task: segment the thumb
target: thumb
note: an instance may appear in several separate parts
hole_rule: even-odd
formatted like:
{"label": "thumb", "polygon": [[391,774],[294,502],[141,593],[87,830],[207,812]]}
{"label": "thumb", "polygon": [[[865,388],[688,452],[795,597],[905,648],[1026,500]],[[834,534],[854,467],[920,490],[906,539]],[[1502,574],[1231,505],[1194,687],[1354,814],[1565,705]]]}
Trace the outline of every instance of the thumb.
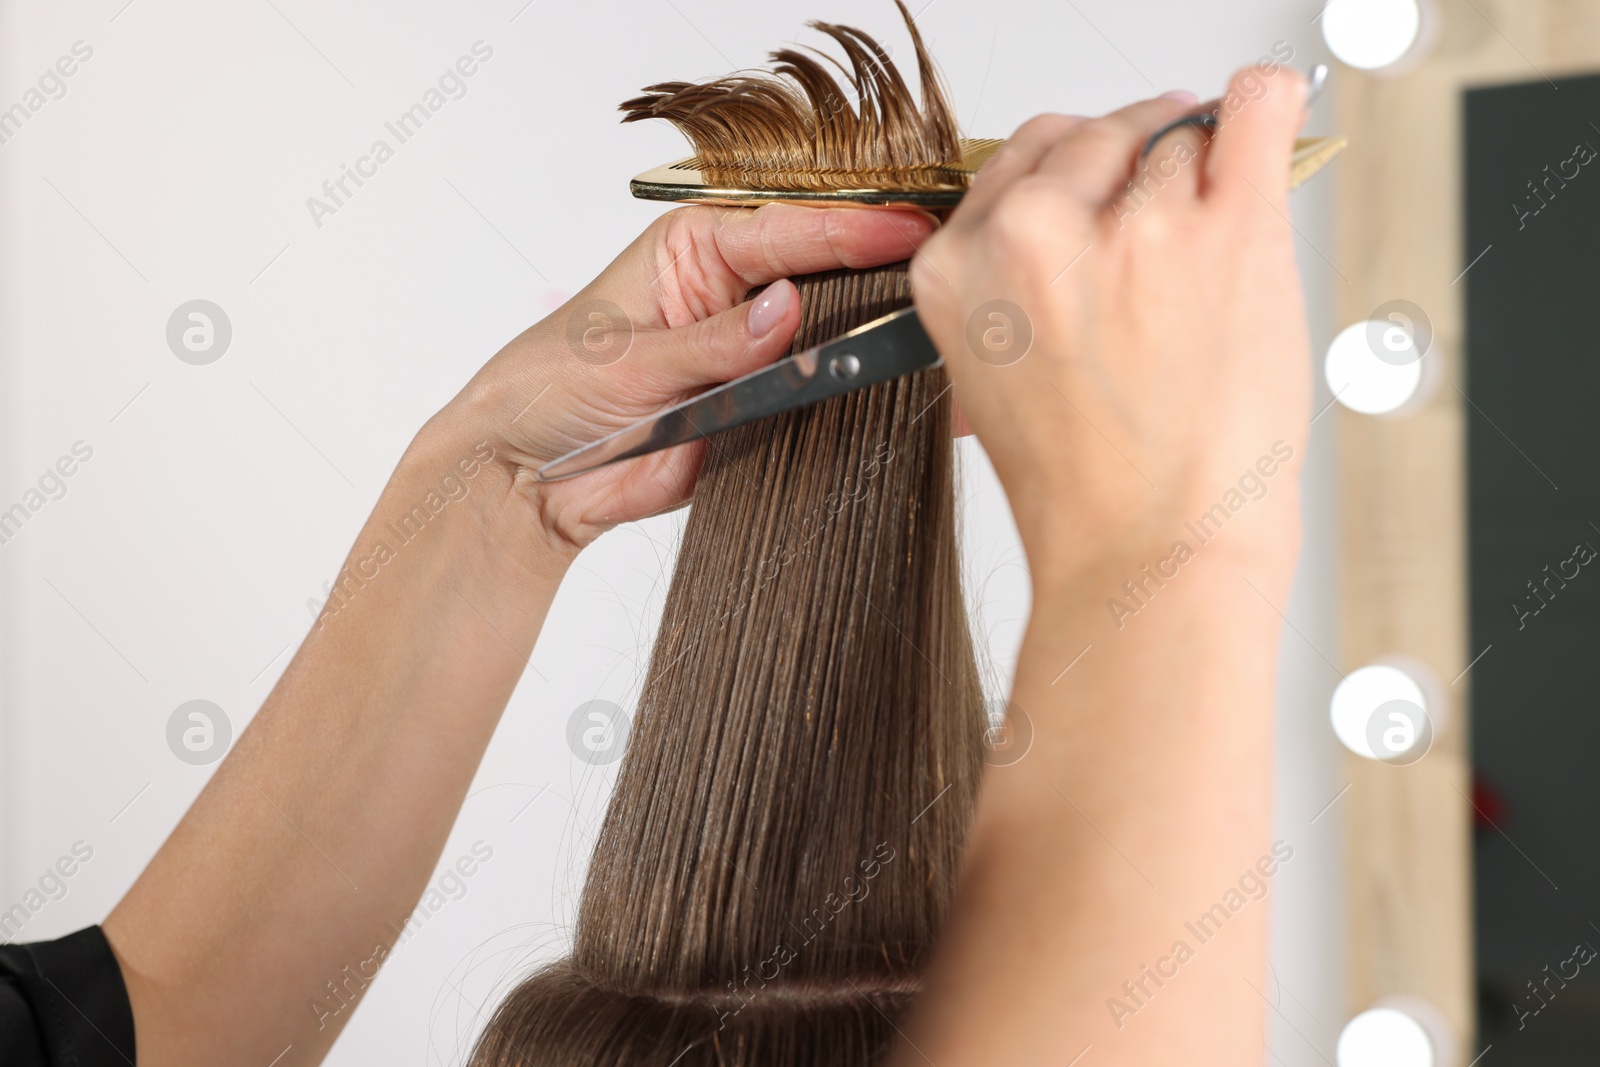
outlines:
{"label": "thumb", "polygon": [[1253,201],[1263,196],[1282,212],[1288,197],[1287,181],[1295,136],[1303,121],[1308,84],[1300,72],[1281,66],[1269,77],[1257,67],[1241,69],[1232,79],[1220,110],[1221,127],[1208,150],[1207,175],[1213,189],[1220,195]]}
{"label": "thumb", "polygon": [[791,280],[781,279],[770,284],[754,298],[715,315],[681,327],[640,335],[635,343],[643,342],[638,365],[659,381],[664,393],[730,380],[751,372],[787,354],[800,320],[799,292]]}

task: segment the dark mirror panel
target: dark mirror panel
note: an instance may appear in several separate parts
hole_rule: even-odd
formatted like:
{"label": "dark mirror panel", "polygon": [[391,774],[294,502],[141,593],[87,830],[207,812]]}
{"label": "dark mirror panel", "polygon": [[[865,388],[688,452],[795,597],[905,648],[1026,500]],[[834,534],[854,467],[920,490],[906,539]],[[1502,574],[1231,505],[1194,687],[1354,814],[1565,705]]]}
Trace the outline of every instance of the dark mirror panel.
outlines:
{"label": "dark mirror panel", "polygon": [[1475,807],[1475,914],[1482,1036],[1497,1064],[1586,1065],[1600,1062],[1600,861],[1594,828],[1600,816],[1600,76],[1472,90],[1465,95],[1465,265],[1481,255],[1459,284],[1465,287],[1469,550],[1472,656],[1482,656],[1470,670]]}

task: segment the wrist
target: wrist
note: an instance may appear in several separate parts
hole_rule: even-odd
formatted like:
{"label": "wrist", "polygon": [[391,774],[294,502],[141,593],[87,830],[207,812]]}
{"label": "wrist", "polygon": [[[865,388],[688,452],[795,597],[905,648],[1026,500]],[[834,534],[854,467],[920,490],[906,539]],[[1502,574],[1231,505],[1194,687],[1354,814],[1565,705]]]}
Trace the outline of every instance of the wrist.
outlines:
{"label": "wrist", "polygon": [[1017,519],[1036,592],[1104,584],[1114,578],[1119,587],[1129,574],[1150,573],[1169,579],[1198,559],[1206,562],[1205,570],[1247,571],[1258,584],[1275,584],[1290,577],[1299,552],[1302,520],[1298,485],[1290,480],[1271,493],[1252,499],[1236,494],[1213,504],[1175,505],[1128,516],[1120,523],[1081,508],[1017,509]]}
{"label": "wrist", "polygon": [[501,438],[488,431],[490,419],[465,417],[452,404],[429,421],[407,448],[384,495],[395,499],[388,508],[382,500],[373,520],[384,510],[412,521],[397,527],[402,535],[421,522],[418,506],[430,516],[455,512],[444,527],[454,555],[503,582],[559,583],[579,549],[553,529],[537,502],[518,489],[518,476],[523,466]]}
{"label": "wrist", "polygon": [[[1154,655],[1145,665],[1192,659],[1195,654],[1241,656],[1245,648],[1273,656],[1286,608],[1288,581],[1274,582],[1259,572],[1224,556],[1208,558],[1201,553],[1163,578],[1148,560],[1131,560],[1083,574],[1071,585],[1036,586],[1025,641],[1047,648],[1055,669],[1044,679],[1048,683],[1075,667],[1080,654],[1103,666],[1105,657]],[[1138,669],[1136,659],[1126,661],[1130,669]]]}
{"label": "wrist", "polygon": [[554,366],[549,339],[541,322],[507,345],[417,436],[432,441],[430,448],[448,453],[468,447],[491,452],[503,503],[517,535],[533,542],[529,551],[564,570],[579,552],[614,523],[595,524],[586,513],[587,494],[561,490],[565,483],[541,482],[534,473],[542,466],[605,431],[594,429],[558,375],[536,386],[514,368],[524,365]]}
{"label": "wrist", "polygon": [[1191,522],[1179,522],[1167,534],[1124,539],[1091,552],[1037,551],[1032,543],[1027,546],[1035,615],[1044,610],[1080,613],[1098,629],[1103,624],[1118,632],[1157,602],[1187,599],[1188,594],[1173,596],[1174,590],[1225,589],[1265,598],[1279,607],[1287,596],[1300,546],[1300,521],[1297,503],[1277,514],[1253,516],[1259,521],[1221,530]]}

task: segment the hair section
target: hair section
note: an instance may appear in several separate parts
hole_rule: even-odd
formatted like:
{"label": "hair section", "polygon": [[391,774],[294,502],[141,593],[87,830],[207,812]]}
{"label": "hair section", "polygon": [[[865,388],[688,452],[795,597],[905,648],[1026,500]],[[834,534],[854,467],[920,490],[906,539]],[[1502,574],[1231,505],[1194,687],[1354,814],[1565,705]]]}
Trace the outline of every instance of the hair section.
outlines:
{"label": "hair section", "polygon": [[[588,870],[570,956],[526,978],[498,1008],[473,1057],[479,1067],[534,1064],[566,1067],[864,1065],[882,1061],[919,986],[950,899],[982,765],[983,699],[959,579],[953,484],[952,407],[944,372],[935,368],[712,437],[686,526],[624,760]],[[825,107],[832,82],[813,59],[788,51],[774,54],[775,71],[696,86],[662,85],[624,109],[671,119],[721,165],[906,166],[949,157],[955,129],[913,25],[926,102],[920,113],[883,49],[859,30],[818,25],[844,48],[862,104],[845,120]],[[911,302],[906,263],[862,271],[835,271],[799,278],[802,316],[796,352]]]}
{"label": "hair section", "polygon": [[878,186],[912,189],[951,183],[953,173],[944,169],[962,158],[954,112],[915,24],[901,0],[895,0],[910,34],[918,66],[921,106],[883,46],[859,29],[815,21],[808,25],[832,38],[844,53],[844,62],[817,50],[780,49],[770,54],[771,68],[697,83],[669,82],[648,87],[643,95],[620,105],[627,122],[659,117],[672,123],[691,141],[702,173],[711,181],[758,182],[767,188],[809,190],[853,187],[869,180]]}

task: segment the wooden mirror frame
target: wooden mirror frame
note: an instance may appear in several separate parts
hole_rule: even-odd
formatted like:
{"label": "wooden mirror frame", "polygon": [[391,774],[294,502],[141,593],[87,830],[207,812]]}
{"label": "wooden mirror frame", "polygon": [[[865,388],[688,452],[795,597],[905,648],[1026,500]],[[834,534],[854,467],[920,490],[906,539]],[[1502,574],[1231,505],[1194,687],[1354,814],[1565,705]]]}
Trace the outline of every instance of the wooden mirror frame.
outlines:
{"label": "wooden mirror frame", "polygon": [[1439,1009],[1454,1031],[1460,1066],[1477,1056],[1472,894],[1472,791],[1468,707],[1475,649],[1469,648],[1465,478],[1467,418],[1477,418],[1463,374],[1464,274],[1484,250],[1464,247],[1463,164],[1463,92],[1470,88],[1544,80],[1600,70],[1600,4],[1587,0],[1434,0],[1438,34],[1424,58],[1407,70],[1373,74],[1340,67],[1333,82],[1337,129],[1351,141],[1337,169],[1336,306],[1340,327],[1369,318],[1386,301],[1405,298],[1421,306],[1432,319],[1438,388],[1413,414],[1376,417],[1338,410],[1341,527],[1340,656],[1344,672],[1400,655],[1424,664],[1444,696],[1446,722],[1431,753],[1414,765],[1399,767],[1344,754],[1350,1015],[1397,995],[1420,997]]}

